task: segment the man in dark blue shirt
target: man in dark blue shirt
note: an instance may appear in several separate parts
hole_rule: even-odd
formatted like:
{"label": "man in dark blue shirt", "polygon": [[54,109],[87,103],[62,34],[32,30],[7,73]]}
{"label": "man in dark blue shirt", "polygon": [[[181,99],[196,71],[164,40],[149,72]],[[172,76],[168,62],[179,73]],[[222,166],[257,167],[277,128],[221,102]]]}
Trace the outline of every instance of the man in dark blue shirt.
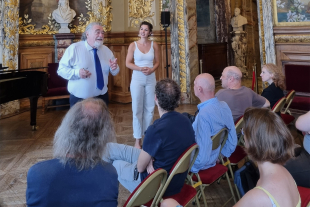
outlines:
{"label": "man in dark blue shirt", "polygon": [[[109,143],[108,146],[109,156],[102,159],[113,163],[113,165],[116,169],[119,177],[118,178],[121,184],[130,191],[132,192],[150,173],[159,168],[163,168],[169,173],[175,162],[188,147],[195,143],[195,135],[190,122],[186,117],[179,113],[174,111],[178,104],[180,97],[180,88],[175,82],[169,79],[165,79],[157,82],[155,89],[155,102],[158,108],[160,119],[156,120],[146,131],[142,150],[130,146],[113,143]],[[187,172],[174,176],[164,195],[167,196],[173,195],[179,193],[184,183]],[[135,170],[140,173],[140,179],[134,175]]]}

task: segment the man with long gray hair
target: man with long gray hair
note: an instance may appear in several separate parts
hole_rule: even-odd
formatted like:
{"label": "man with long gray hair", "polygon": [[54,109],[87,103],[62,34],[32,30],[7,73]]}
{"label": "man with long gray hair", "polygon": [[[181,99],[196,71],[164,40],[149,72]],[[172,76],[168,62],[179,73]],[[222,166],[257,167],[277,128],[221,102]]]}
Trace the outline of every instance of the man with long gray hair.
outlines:
{"label": "man with long gray hair", "polygon": [[96,97],[102,99],[108,106],[108,77],[110,72],[114,76],[119,73],[119,67],[117,63],[117,58],[115,58],[111,50],[107,47],[103,45],[104,36],[104,32],[103,28],[99,22],[93,22],[88,24],[85,31],[82,36],[82,41],[73,44],[68,47],[65,52],[59,63],[59,67],[57,73],[63,78],[68,80],[68,90],[70,94],[70,108],[77,102],[92,97]]}
{"label": "man with long gray hair", "polygon": [[76,104],[68,111],[56,133],[54,139],[54,159],[37,163],[29,169],[27,177],[27,189],[26,194],[27,206],[117,206],[118,190],[118,177],[115,168],[109,163],[104,162],[101,158],[106,151],[107,142],[115,142],[115,133],[112,121],[106,105],[102,100],[90,98],[82,101]]}

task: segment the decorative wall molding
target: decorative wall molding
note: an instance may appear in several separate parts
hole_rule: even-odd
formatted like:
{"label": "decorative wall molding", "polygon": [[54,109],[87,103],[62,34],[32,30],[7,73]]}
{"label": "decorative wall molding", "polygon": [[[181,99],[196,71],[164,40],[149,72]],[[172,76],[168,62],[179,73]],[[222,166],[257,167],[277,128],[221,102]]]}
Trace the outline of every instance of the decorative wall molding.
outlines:
{"label": "decorative wall molding", "polygon": [[287,43],[292,43],[296,44],[303,43],[310,43],[310,34],[307,34],[303,35],[275,35],[275,42],[276,44]]}
{"label": "decorative wall molding", "polygon": [[147,21],[151,23],[153,26],[156,23],[154,18],[155,14],[155,9],[154,0],[147,0],[141,1],[129,0],[128,7],[129,7],[128,11],[128,15],[129,19],[128,19],[130,28],[131,27],[139,27],[140,23],[143,21]]}

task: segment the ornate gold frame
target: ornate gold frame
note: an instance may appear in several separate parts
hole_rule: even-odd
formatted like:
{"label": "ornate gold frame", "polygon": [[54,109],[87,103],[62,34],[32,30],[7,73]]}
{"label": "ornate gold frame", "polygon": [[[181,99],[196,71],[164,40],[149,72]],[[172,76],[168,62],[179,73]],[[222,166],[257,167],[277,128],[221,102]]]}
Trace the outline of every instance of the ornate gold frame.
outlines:
{"label": "ornate gold frame", "polygon": [[310,25],[310,21],[304,22],[278,22],[277,9],[277,5],[276,1],[278,0],[272,0],[273,5],[273,9],[274,23],[275,26],[308,26]]}
{"label": "ornate gold frame", "polygon": [[[85,3],[88,10],[87,14],[82,14],[78,17],[79,23],[78,25],[73,25],[70,29],[70,33],[81,33],[85,31],[86,25],[90,23],[95,21],[100,22],[103,26],[105,31],[111,31],[111,23],[113,18],[112,13],[111,0],[106,0],[106,6],[103,6],[103,2],[96,0],[87,0]],[[49,20],[48,25],[43,25],[41,29],[35,29],[35,25],[31,23],[31,19],[29,20],[27,15],[25,18],[19,17],[19,34],[34,34],[32,35],[41,34],[53,34],[58,33],[57,28],[57,23],[52,19],[51,14],[48,18]],[[91,8],[97,8],[95,10]]]}

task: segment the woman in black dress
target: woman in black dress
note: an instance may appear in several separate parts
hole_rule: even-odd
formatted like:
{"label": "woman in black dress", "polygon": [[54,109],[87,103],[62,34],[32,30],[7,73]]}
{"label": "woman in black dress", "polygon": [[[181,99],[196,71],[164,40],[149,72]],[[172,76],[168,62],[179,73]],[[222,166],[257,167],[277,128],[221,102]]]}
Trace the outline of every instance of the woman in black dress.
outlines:
{"label": "woman in black dress", "polygon": [[262,72],[260,75],[262,77],[262,81],[264,82],[268,82],[269,86],[263,90],[262,94],[261,95],[267,99],[270,103],[270,107],[272,108],[278,100],[285,96],[284,95],[283,90],[285,90],[285,78],[282,72],[281,68],[280,68],[274,64],[270,63],[263,65]]}

